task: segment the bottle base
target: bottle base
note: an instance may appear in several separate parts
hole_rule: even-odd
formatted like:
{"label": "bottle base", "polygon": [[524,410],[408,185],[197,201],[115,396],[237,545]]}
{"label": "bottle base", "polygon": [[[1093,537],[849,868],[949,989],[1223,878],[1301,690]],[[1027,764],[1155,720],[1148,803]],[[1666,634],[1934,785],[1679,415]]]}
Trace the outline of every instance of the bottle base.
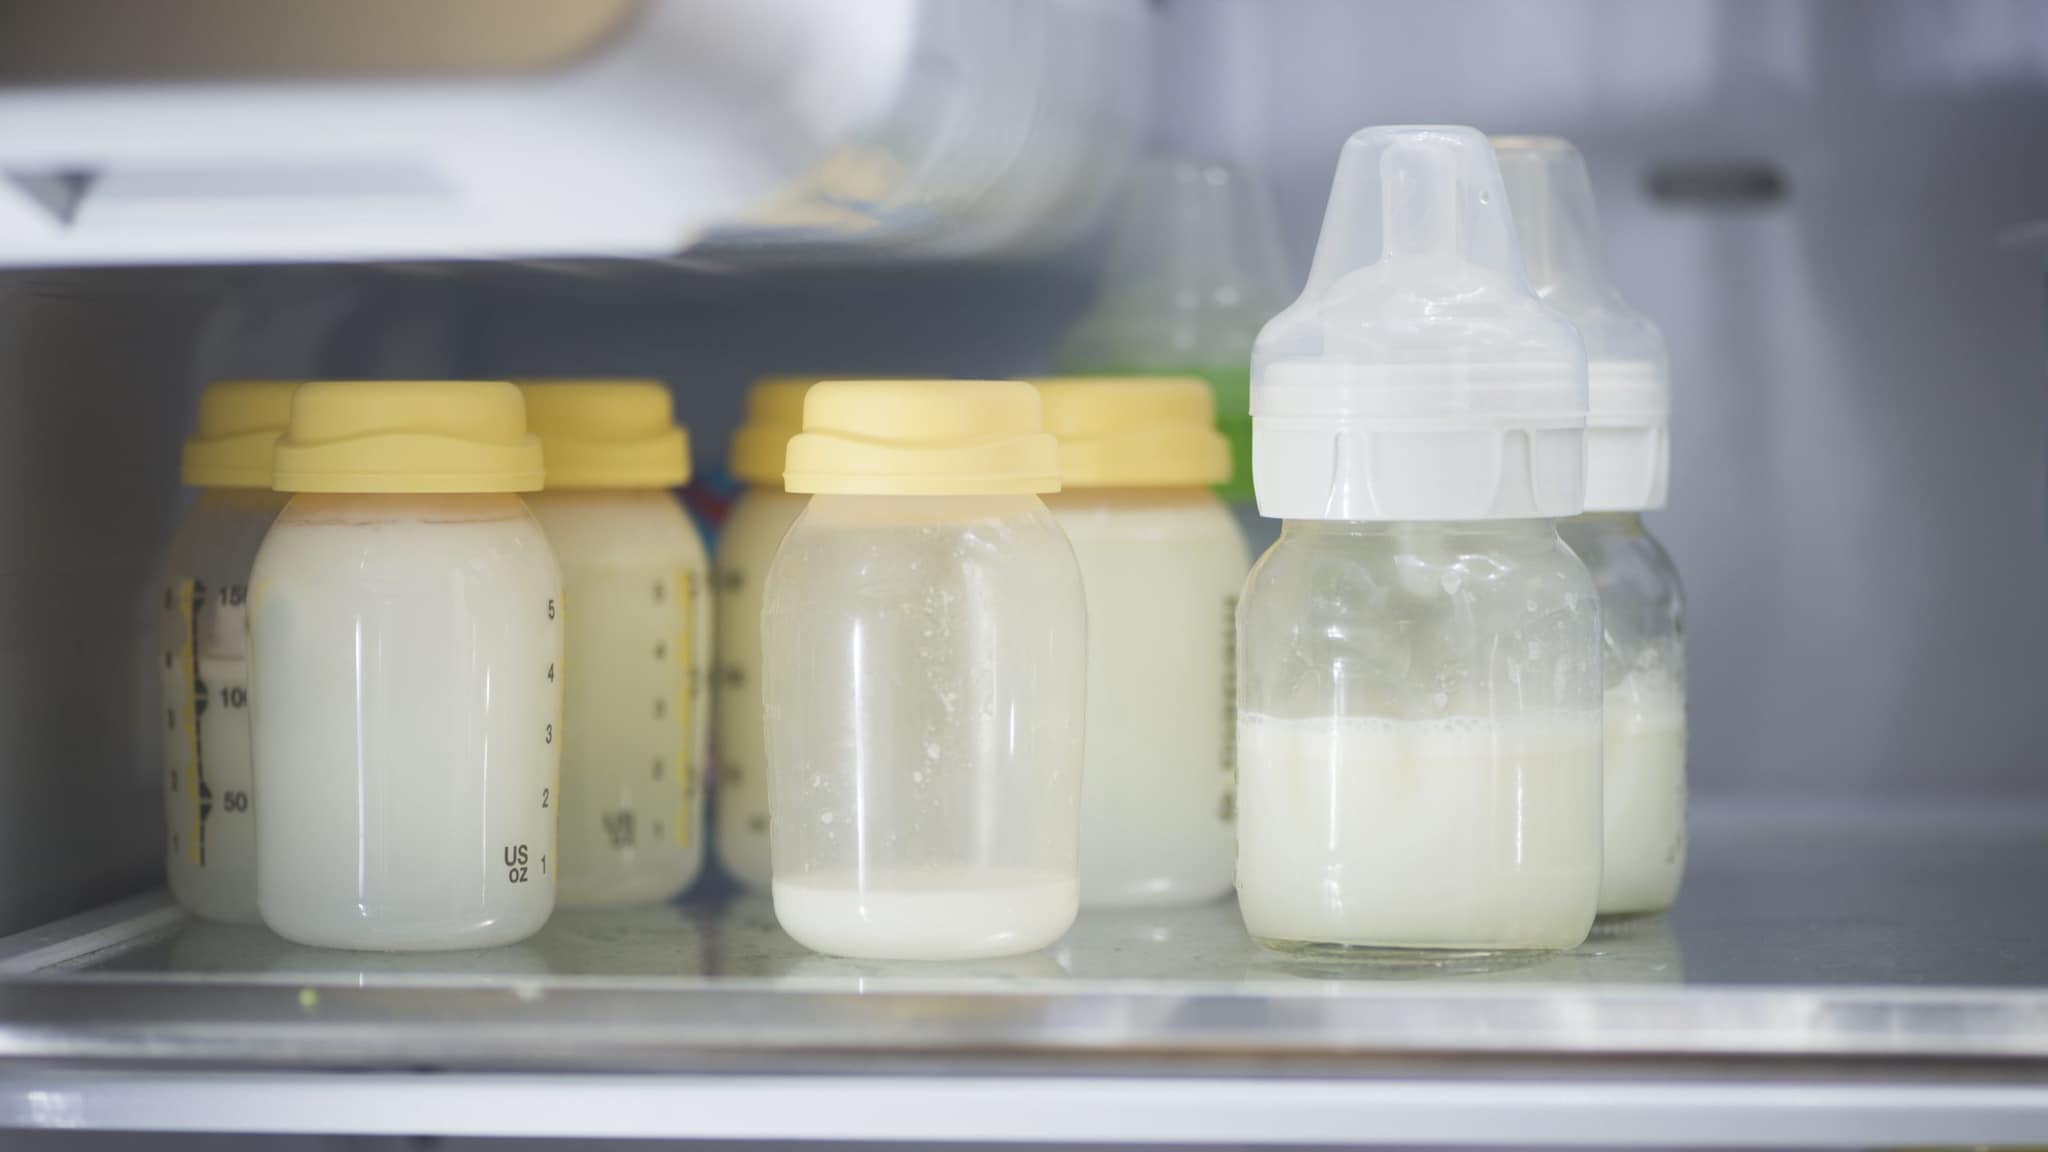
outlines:
{"label": "bottle base", "polygon": [[458,922],[388,918],[376,923],[342,913],[330,919],[266,913],[262,923],[274,934],[294,944],[323,949],[370,952],[437,952],[482,950],[519,942],[535,934],[546,924],[553,907],[552,898],[544,905],[514,910],[488,920]]}
{"label": "bottle base", "polygon": [[1055,943],[1074,921],[1078,904],[1075,880],[1060,874],[961,869],[942,872],[869,873],[857,880],[852,874],[810,876],[773,882],[773,908],[779,924],[798,944],[824,955],[867,960],[951,961],[999,958],[1034,952]]}
{"label": "bottle base", "polygon": [[1348,943],[1277,939],[1254,936],[1255,942],[1267,949],[1295,958],[1318,961],[1334,961],[1358,967],[1394,971],[1424,971],[1446,973],[1488,971],[1532,963],[1565,950],[1557,947],[1506,948],[1450,947],[1446,948],[1367,945]]}
{"label": "bottle base", "polygon": [[1663,917],[1670,911],[1669,906],[1615,911],[1601,911],[1596,917],[1592,932],[1593,937],[1607,936],[1624,932],[1640,924]]}
{"label": "bottle base", "polygon": [[1199,907],[1219,902],[1234,896],[1234,889],[1228,881],[1220,885],[1184,886],[1154,885],[1105,891],[1089,891],[1084,888],[1080,896],[1080,907],[1083,912],[1143,911],[1148,910]]}

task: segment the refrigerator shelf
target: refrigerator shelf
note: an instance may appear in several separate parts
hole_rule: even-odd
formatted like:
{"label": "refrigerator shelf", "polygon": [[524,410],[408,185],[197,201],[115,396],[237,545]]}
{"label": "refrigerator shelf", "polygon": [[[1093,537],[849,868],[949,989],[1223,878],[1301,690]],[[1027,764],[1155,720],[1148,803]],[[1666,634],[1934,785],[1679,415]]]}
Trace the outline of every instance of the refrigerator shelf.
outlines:
{"label": "refrigerator shelf", "polygon": [[1707,808],[1698,812],[1686,888],[1674,915],[1617,926],[1570,953],[1469,971],[1407,970],[1291,959],[1253,946],[1230,903],[1158,912],[1086,913],[1058,947],[1025,957],[960,965],[859,963],[812,956],[781,934],[766,899],[725,893],[670,907],[563,911],[530,942],[483,952],[391,955],[328,952],[289,945],[262,930],[196,923],[155,893],[0,941],[0,1125],[113,1128],[808,1139],[1245,1143],[1895,1144],[2048,1142],[2048,924],[2040,915],[2038,883],[2048,872],[2048,823],[2039,812],[1808,813]]}

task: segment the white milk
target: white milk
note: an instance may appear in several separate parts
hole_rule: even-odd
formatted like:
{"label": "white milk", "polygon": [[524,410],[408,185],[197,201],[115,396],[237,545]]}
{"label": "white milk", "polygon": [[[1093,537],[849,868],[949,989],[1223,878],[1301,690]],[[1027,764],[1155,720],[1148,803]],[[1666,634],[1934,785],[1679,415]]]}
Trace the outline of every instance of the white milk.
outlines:
{"label": "white milk", "polygon": [[1594,916],[1601,865],[1599,715],[1588,713],[1513,718],[1400,721],[1376,718],[1290,719],[1246,713],[1239,725],[1239,898],[1251,935],[1281,947],[1320,944],[1455,951],[1575,946],[1584,939]]}
{"label": "white milk", "polygon": [[1683,873],[1686,849],[1686,722],[1682,697],[1675,686],[1664,684],[1646,688],[1632,680],[1607,690],[1604,705],[1604,851],[1599,913],[1620,916],[1659,911],[1672,905]]}
{"label": "white milk", "polygon": [[1048,499],[1081,567],[1089,616],[1086,763],[1082,779],[1081,898],[1088,907],[1123,907],[1217,899],[1229,893],[1237,855],[1234,821],[1235,607],[1249,562],[1233,519],[1221,503],[1204,491],[1185,498],[1106,500],[1079,490]]}
{"label": "white milk", "polygon": [[777,549],[809,498],[786,493],[779,488],[758,487],[747,490],[734,505],[720,532],[716,556],[717,595],[716,672],[717,853],[721,866],[743,885],[765,891],[770,881],[769,801],[763,728],[761,622],[763,581]]}
{"label": "white milk", "polygon": [[958,960],[1010,955],[1060,937],[1073,922],[1076,912],[1076,883],[1073,876],[997,869],[811,873],[797,881],[775,879],[772,889],[775,914],[780,925],[799,943],[824,954],[865,959]]}
{"label": "white milk", "polygon": [[540,527],[515,495],[298,496],[278,519],[257,557],[250,587],[253,727],[259,809],[259,902],[264,922],[286,939],[317,946],[393,950],[484,947],[523,938],[544,923],[554,903],[564,599],[556,563]]}
{"label": "white milk", "polygon": [[703,773],[708,706],[704,683],[710,645],[705,553],[694,527],[667,491],[562,490],[538,493],[527,499],[561,562],[566,619],[559,899],[565,906],[662,900],[678,895],[695,880],[704,862]]}

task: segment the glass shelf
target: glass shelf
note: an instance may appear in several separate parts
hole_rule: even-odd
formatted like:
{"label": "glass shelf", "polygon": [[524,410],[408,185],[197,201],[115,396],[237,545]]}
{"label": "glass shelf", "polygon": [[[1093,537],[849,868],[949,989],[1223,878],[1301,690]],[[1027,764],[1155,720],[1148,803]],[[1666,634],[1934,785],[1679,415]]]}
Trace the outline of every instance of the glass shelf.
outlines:
{"label": "glass shelf", "polygon": [[[1013,959],[949,965],[842,961],[810,954],[780,933],[766,899],[718,890],[672,907],[564,911],[522,945],[462,954],[358,954],[299,948],[261,930],[193,922],[156,893],[0,941],[0,1122],[35,1122],[27,1082],[111,1126],[175,1126],[191,1101],[264,1083],[305,1094],[291,1113],[248,1110],[242,1129],[485,1133],[562,1092],[604,1093],[619,1124],[526,1117],[523,1133],[769,1138],[1158,1140],[1342,1143],[1376,1139],[1514,1140],[1529,1124],[1576,1142],[1684,1143],[1861,1131],[1862,1143],[2048,1140],[2048,926],[2039,895],[2048,870],[2048,819],[2038,812],[1808,814],[1700,807],[1685,888],[1675,914],[1617,925],[1572,952],[1457,972],[1294,959],[1251,944],[1231,903],[1145,913],[1087,913],[1055,948]],[[438,1091],[414,1114],[374,1091]],[[822,1109],[858,1086],[866,1103],[834,1120]],[[756,1087],[784,1103],[743,1110]],[[175,1083],[177,1109],[146,1103]],[[976,1104],[919,1111],[933,1098]]]}

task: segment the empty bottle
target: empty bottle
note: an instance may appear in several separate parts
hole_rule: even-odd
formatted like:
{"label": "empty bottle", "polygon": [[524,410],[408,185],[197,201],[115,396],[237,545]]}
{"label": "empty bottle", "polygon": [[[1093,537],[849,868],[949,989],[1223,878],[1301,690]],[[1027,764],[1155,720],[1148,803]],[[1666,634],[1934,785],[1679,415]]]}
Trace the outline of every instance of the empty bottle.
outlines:
{"label": "empty bottle", "polygon": [[762,621],[774,904],[778,921],[795,940],[821,953],[864,958],[955,959],[1031,952],[1058,939],[1078,910],[1077,848],[1086,670],[1086,608],[1075,555],[1039,495],[1059,489],[1058,446],[1043,430],[1039,394],[1022,381],[824,382],[814,385],[805,398],[804,431],[788,444],[785,486],[812,499],[785,538],[768,573]]}

